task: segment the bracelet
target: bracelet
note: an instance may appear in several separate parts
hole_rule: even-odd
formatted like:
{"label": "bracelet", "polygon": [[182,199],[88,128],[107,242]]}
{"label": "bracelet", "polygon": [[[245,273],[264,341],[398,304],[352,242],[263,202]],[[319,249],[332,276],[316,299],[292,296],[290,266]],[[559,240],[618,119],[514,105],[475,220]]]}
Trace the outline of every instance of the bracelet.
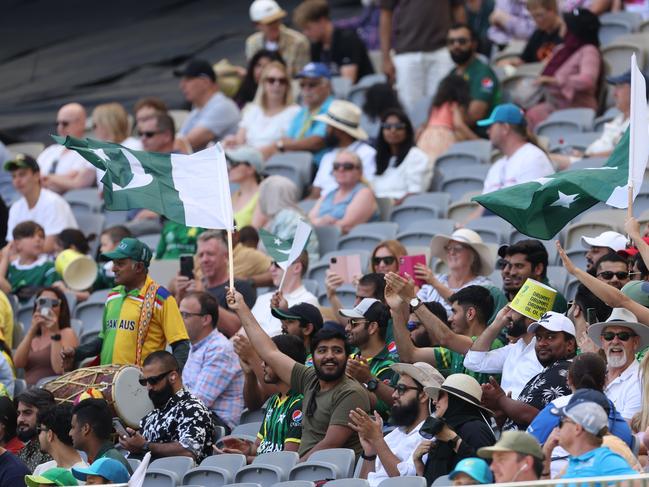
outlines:
{"label": "bracelet", "polygon": [[377,457],[376,453],[375,455],[373,455],[369,456],[365,455],[364,450],[361,454],[361,457],[365,460],[371,461],[376,459]]}

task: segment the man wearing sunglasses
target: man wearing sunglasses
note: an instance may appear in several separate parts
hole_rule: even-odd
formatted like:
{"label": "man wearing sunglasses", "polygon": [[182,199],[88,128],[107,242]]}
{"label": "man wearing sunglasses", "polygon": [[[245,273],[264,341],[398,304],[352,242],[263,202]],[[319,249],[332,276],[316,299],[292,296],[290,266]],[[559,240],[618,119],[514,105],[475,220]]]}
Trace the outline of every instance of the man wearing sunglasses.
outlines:
{"label": "man wearing sunglasses", "polygon": [[595,274],[598,279],[620,290],[630,281],[631,277],[628,264],[627,259],[613,252],[602,256],[595,264]]}
{"label": "man wearing sunglasses", "polygon": [[636,359],[636,352],[649,345],[649,326],[639,323],[635,315],[624,308],[614,308],[610,316],[606,321],[593,324],[587,330],[588,335],[596,344],[602,348],[606,356],[607,362],[606,383],[604,392],[614,404],[624,419],[630,422],[633,416],[642,409],[642,389],[640,369],[639,364]]}

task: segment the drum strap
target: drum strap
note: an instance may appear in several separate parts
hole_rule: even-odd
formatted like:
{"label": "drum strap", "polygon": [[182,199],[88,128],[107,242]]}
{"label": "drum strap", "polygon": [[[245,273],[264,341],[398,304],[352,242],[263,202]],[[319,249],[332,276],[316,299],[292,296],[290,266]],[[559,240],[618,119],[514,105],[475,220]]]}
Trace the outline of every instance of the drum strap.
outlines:
{"label": "drum strap", "polygon": [[144,297],[138,324],[136,350],[135,365],[142,366],[142,352],[148,333],[150,323],[153,316],[153,312],[154,308],[156,295],[159,288],[158,284],[152,281],[147,288]]}

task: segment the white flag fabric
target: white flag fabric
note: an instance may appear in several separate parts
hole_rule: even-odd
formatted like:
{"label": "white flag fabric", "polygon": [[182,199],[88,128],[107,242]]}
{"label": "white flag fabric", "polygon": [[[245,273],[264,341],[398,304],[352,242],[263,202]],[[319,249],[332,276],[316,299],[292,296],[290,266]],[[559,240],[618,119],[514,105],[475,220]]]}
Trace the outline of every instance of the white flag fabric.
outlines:
{"label": "white flag fabric", "polygon": [[304,221],[300,220],[296,228],[296,231],[290,251],[289,251],[287,260],[277,263],[285,270],[294,262],[298,259],[300,255],[305,248],[313,228]]}
{"label": "white flag fabric", "polygon": [[142,487],[147,469],[149,465],[151,457],[151,452],[147,452],[143,458],[140,464],[134,472],[131,477],[128,483],[128,487]]}

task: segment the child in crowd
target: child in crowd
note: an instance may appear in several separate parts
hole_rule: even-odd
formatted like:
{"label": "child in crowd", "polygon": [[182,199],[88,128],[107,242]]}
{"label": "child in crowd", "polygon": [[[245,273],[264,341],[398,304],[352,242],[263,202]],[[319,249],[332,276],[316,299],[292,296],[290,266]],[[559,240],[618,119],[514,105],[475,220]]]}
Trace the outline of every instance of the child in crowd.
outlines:
{"label": "child in crowd", "polygon": [[[112,251],[117,247],[120,241],[124,238],[133,236],[127,227],[121,225],[117,225],[108,228],[103,231],[100,236],[100,254]],[[113,262],[110,261],[98,264],[98,273],[97,278],[93,286],[93,290],[109,289],[115,286],[114,279],[114,274],[112,270]]]}
{"label": "child in crowd", "polygon": [[126,468],[118,461],[114,459],[106,457],[102,457],[94,461],[90,467],[86,468],[81,468],[73,467],[71,470],[72,475],[80,481],[85,482],[85,485],[95,485],[118,484],[127,483],[129,480],[129,474]]}

